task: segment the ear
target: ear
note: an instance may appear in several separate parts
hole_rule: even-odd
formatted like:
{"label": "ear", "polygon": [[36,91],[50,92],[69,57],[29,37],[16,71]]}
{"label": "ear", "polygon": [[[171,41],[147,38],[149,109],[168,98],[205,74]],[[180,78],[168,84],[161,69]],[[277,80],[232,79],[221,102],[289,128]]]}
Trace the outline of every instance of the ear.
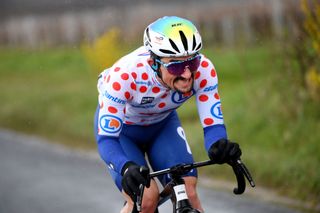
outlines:
{"label": "ear", "polygon": [[156,63],[154,59],[150,58],[149,57],[147,61],[148,63],[154,71],[158,71],[159,67],[159,64],[157,62]]}
{"label": "ear", "polygon": [[152,68],[153,63],[154,65],[154,60],[152,58],[148,58],[147,61],[147,62]]}

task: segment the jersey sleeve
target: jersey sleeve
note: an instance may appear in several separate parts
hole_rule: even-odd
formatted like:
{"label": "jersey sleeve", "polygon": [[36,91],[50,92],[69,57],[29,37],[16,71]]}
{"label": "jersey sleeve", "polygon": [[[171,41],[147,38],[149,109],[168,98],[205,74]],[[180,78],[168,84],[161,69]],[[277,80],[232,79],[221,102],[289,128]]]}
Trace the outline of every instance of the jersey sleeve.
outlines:
{"label": "jersey sleeve", "polygon": [[207,151],[211,145],[218,140],[222,138],[227,138],[227,134],[226,129],[224,123],[222,110],[220,97],[218,91],[218,80],[217,73],[214,66],[209,59],[203,57],[199,68],[195,75],[195,79],[196,99],[199,117],[204,130],[205,147]]}
{"label": "jersey sleeve", "polygon": [[98,130],[100,135],[105,135],[113,137],[118,137],[121,131],[124,119],[125,113],[125,108],[126,104],[132,97],[135,86],[134,80],[130,73],[122,70],[122,68],[117,66],[111,68],[102,75],[98,81],[99,101],[99,107],[100,105],[99,114],[99,126]]}
{"label": "jersey sleeve", "polygon": [[111,168],[118,172],[120,172],[123,166],[128,160],[119,142],[119,135],[122,129],[125,115],[125,107],[127,102],[131,99],[135,88],[132,76],[123,68],[116,65],[105,71],[99,76],[98,85],[99,97],[99,108],[96,117],[96,121],[97,125],[96,130],[99,154],[102,158],[109,166]]}

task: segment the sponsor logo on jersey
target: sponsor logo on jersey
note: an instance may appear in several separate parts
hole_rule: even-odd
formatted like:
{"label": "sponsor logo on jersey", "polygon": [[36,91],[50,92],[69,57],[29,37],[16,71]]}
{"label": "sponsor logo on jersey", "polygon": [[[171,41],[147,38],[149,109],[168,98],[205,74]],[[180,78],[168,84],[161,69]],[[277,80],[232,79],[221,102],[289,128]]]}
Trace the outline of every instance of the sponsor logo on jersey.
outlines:
{"label": "sponsor logo on jersey", "polygon": [[216,118],[221,119],[223,119],[223,116],[221,107],[221,103],[220,101],[218,102],[212,106],[210,111],[212,115]]}
{"label": "sponsor logo on jersey", "polygon": [[151,104],[149,105],[131,105],[132,107],[137,108],[153,108],[157,105],[155,104]]}
{"label": "sponsor logo on jersey", "polygon": [[147,81],[136,81],[135,83],[138,85],[144,85],[151,86],[152,84],[152,82],[150,81],[145,82]]}
{"label": "sponsor logo on jersey", "polygon": [[217,84],[213,86],[209,86],[204,89],[204,92],[207,92],[215,90],[217,88],[218,84]]}
{"label": "sponsor logo on jersey", "polygon": [[100,125],[101,129],[108,133],[115,133],[119,131],[120,131],[122,124],[121,119],[117,117],[112,115],[105,115],[100,118]]}
{"label": "sponsor logo on jersey", "polygon": [[195,91],[193,89],[191,92],[185,93],[174,92],[172,95],[171,99],[172,101],[173,102],[177,104],[183,103],[184,102],[193,95]]}
{"label": "sponsor logo on jersey", "polygon": [[143,97],[140,104],[143,105],[144,104],[148,104],[153,102],[154,98],[155,97]]}
{"label": "sponsor logo on jersey", "polygon": [[104,96],[108,99],[112,101],[117,103],[124,104],[126,103],[126,101],[121,99],[117,97],[115,97],[111,95],[110,95],[106,90]]}

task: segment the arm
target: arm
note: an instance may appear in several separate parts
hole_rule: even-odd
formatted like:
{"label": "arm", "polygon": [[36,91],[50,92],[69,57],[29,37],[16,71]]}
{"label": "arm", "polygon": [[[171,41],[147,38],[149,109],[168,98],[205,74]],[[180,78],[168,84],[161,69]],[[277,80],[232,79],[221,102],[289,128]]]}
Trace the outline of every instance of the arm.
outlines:
{"label": "arm", "polygon": [[204,135],[205,147],[211,160],[214,160],[218,163],[225,163],[240,157],[241,153],[240,147],[237,143],[231,142],[227,139],[227,134],[223,119],[222,109],[221,104],[220,97],[218,91],[218,80],[216,71],[213,65],[209,60],[205,58],[202,62],[198,72],[199,72],[196,87],[197,85],[197,102],[198,110],[201,122],[204,129]]}
{"label": "arm", "polygon": [[207,151],[208,151],[212,144],[221,139],[227,139],[227,133],[223,118],[221,103],[220,97],[218,91],[218,79],[217,74],[215,68],[209,59],[203,57],[201,64],[196,74],[195,88],[196,92],[196,98],[199,117],[204,130],[204,135],[205,147]]}
{"label": "arm", "polygon": [[[102,159],[107,163],[109,167],[120,173],[121,173],[123,166],[129,161],[120,144],[119,136],[122,129],[125,112],[124,111],[126,105],[129,98],[132,96],[133,92],[130,85],[133,81],[128,74],[124,74],[125,72],[120,72],[116,66],[104,71],[98,81],[99,101],[99,108],[96,117],[96,139],[99,153]],[[120,77],[125,75],[126,78]]]}

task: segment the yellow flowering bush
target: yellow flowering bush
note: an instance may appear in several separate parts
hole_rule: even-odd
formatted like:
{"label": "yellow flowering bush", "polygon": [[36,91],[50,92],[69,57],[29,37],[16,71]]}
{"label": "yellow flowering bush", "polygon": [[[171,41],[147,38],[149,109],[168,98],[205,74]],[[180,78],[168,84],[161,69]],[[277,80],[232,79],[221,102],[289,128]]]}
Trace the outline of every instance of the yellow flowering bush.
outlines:
{"label": "yellow flowering bush", "polygon": [[113,65],[123,54],[124,50],[121,44],[122,42],[120,38],[120,32],[117,28],[112,28],[96,39],[92,44],[88,43],[84,43],[81,48],[84,55],[87,60],[92,67],[94,74],[99,74],[103,70]]}
{"label": "yellow flowering bush", "polygon": [[306,32],[309,38],[307,44],[310,43],[306,47],[309,51],[309,56],[312,60],[308,60],[309,62],[307,70],[305,75],[306,85],[311,97],[316,100],[320,101],[320,5],[317,0],[301,0],[301,7],[304,14],[305,18],[303,25]]}
{"label": "yellow flowering bush", "polygon": [[311,67],[306,74],[306,83],[310,94],[315,100],[320,101],[320,75],[318,71],[317,71],[315,67]]}

